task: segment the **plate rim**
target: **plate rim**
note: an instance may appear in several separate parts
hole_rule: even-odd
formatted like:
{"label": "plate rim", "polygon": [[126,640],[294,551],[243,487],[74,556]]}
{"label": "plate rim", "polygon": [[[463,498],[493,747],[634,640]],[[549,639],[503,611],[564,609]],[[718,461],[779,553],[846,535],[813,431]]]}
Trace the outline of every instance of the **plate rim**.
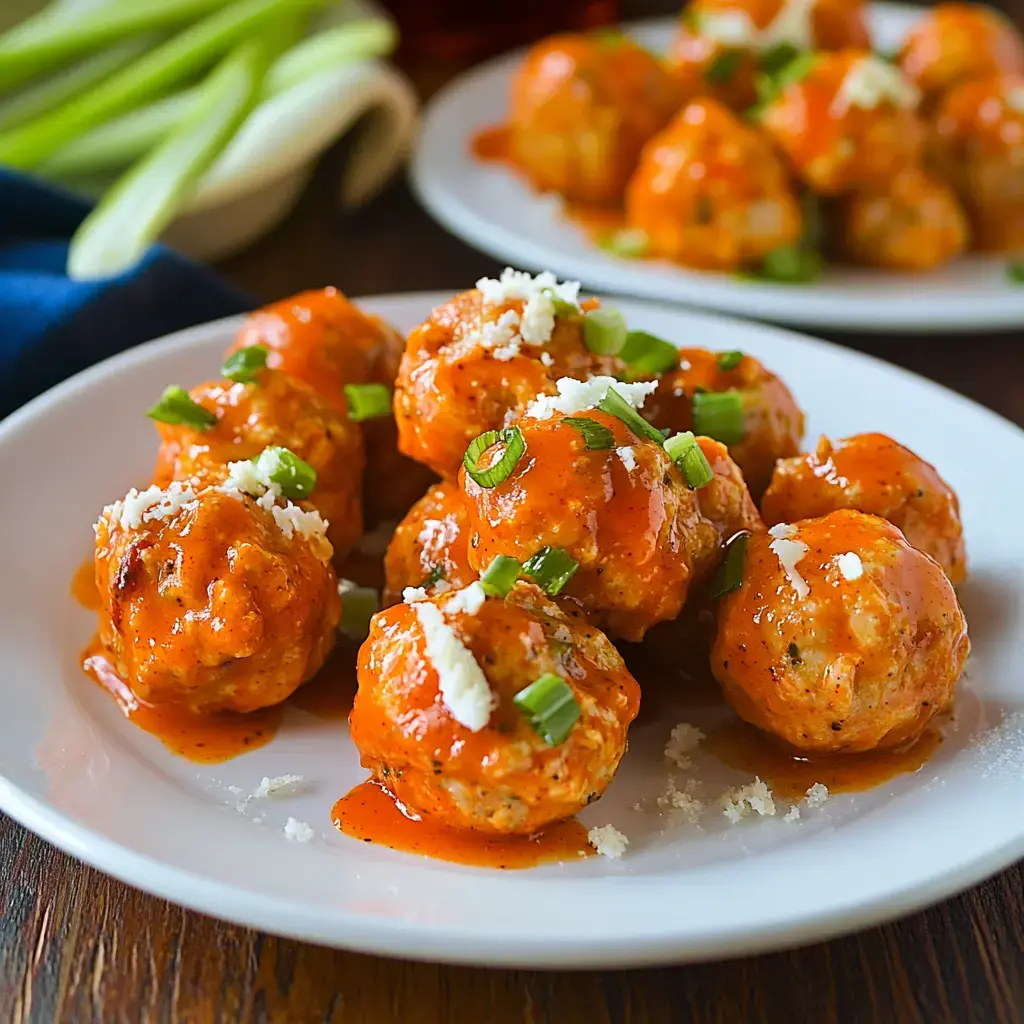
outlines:
{"label": "plate rim", "polygon": [[[933,873],[896,894],[884,893],[845,910],[809,908],[770,928],[737,925],[713,937],[696,940],[661,934],[623,948],[612,931],[582,942],[555,940],[537,951],[480,935],[471,938],[436,924],[412,920],[392,921],[324,911],[314,914],[284,897],[263,894],[256,900],[248,889],[211,879],[127,847],[24,790],[0,773],[0,808],[25,827],[85,863],[132,886],[190,909],[274,934],[364,952],[438,962],[485,966],[584,968],[641,966],[728,958],[778,950],[838,936],[917,911],[985,880],[1024,855],[1024,826],[1016,836],[947,872]],[[0,423],[1,445],[67,396],[89,388],[92,382],[183,347],[202,346],[221,334],[233,331],[244,319],[244,314],[203,323],[147,342],[95,364],[43,393]],[[784,328],[661,303],[627,300],[629,305],[694,323],[712,321],[803,346],[823,347],[854,361],[861,361],[968,406],[1024,436],[1022,428],[972,399],[878,357]],[[449,296],[447,291],[380,293],[355,300],[371,309],[404,303],[419,303],[426,310]],[[343,920],[344,935],[336,927]]]}
{"label": "plate rim", "polygon": [[[669,264],[668,269],[681,275],[678,279],[627,274],[628,284],[621,283],[623,268],[617,263],[604,264],[602,253],[566,254],[490,222],[476,207],[467,205],[428,163],[428,146],[443,126],[440,119],[446,104],[472,90],[475,83],[508,71],[528,49],[523,46],[494,57],[456,76],[429,99],[424,107],[406,178],[417,200],[438,224],[481,252],[537,271],[548,268],[563,277],[583,277],[588,287],[641,300],[667,302],[678,307],[719,312],[740,318],[768,321],[805,329],[832,329],[863,333],[917,334],[1008,331],[1024,326],[1024,293],[1018,302],[1012,287],[964,298],[961,311],[930,311],[929,295],[918,295],[918,283],[927,279],[927,275],[892,273],[886,277],[907,282],[888,303],[885,296],[876,296],[873,304],[865,304],[857,294],[849,295],[844,312],[838,312],[828,291],[760,282],[727,285],[729,275],[708,273]],[[911,4],[878,0],[868,5],[878,16],[904,19],[921,16],[925,10]],[[674,21],[670,15],[624,21],[626,31],[642,33],[666,28]],[[700,294],[702,283],[717,289],[711,298]],[[673,286],[686,289],[686,294],[677,298],[669,293]],[[979,260],[996,260],[991,255],[971,254]]]}

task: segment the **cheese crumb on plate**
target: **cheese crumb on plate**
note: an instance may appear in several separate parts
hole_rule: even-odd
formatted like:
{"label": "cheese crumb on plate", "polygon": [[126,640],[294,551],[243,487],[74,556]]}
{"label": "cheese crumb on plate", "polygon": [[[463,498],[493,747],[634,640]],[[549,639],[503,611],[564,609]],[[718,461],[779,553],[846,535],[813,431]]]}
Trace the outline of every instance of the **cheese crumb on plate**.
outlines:
{"label": "cheese crumb on plate", "polygon": [[588,841],[595,849],[599,855],[612,859],[619,859],[625,852],[629,842],[628,838],[611,824],[591,828],[588,833]]}

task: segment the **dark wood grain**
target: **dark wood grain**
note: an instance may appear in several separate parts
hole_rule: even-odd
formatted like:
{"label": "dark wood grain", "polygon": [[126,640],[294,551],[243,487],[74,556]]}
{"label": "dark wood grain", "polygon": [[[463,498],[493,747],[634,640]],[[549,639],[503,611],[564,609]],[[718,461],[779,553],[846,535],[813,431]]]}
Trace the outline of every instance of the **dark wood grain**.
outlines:
{"label": "dark wood grain", "polygon": [[[231,926],[137,892],[73,860],[0,815],[0,1022],[62,1022],[110,1024],[152,1022],[343,1022],[347,1024],[618,1024],[788,1022],[795,1024],[1020,1024],[1024,1019],[1024,872],[1020,865],[944,904],[889,926],[795,951],[722,963],[622,972],[496,971],[409,963],[319,948]],[[336,284],[352,295],[424,289],[453,289],[501,268],[432,224],[400,182],[363,211],[346,214],[334,206],[338,152],[327,160],[297,210],[275,234],[222,269],[265,301],[306,288]],[[999,336],[906,338],[829,336],[932,378],[1024,425],[1023,331]],[[665,10],[662,0],[639,0],[635,9]]]}

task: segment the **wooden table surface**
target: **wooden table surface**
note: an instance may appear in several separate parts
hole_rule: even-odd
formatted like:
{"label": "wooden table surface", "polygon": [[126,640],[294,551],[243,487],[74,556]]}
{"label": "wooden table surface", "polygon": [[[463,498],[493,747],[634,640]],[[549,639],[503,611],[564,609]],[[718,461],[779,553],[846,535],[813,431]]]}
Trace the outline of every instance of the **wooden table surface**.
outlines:
{"label": "wooden table surface", "polygon": [[[136,891],[78,863],[0,815],[0,1022],[239,1022],[248,1021],[434,1024],[576,1024],[749,1021],[1018,1024],[1024,1020],[1024,874],[1020,865],[937,907],[891,925],[795,951],[722,963],[621,972],[551,972],[486,970],[411,963],[325,949],[233,927]],[[351,216],[332,213],[335,179],[329,158],[297,210],[277,233],[223,268],[227,275],[265,300],[333,283],[352,295],[428,289],[455,290],[501,267],[448,235],[419,210],[403,184],[396,184],[367,208]],[[918,338],[828,336],[890,360],[949,386],[1024,426],[1024,375],[1019,372],[1024,331],[999,336]]]}

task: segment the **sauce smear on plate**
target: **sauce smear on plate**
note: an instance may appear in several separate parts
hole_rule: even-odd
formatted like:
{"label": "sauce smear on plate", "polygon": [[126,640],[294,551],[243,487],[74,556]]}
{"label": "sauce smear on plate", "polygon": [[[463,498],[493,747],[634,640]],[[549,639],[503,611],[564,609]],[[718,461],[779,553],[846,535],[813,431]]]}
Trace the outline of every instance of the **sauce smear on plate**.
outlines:
{"label": "sauce smear on plate", "polygon": [[89,559],[81,564],[73,576],[71,586],[71,594],[78,604],[84,609],[90,611],[98,611],[100,606],[99,596],[95,580],[95,569],[93,559]]}
{"label": "sauce smear on plate", "polygon": [[814,783],[822,783],[833,793],[866,791],[899,775],[916,772],[927,762],[942,741],[937,729],[930,729],[908,747],[863,753],[808,757],[786,749],[745,722],[738,719],[711,733],[702,747],[731,767],[758,776],[768,784],[775,796],[786,799],[800,799]]}
{"label": "sauce smear on plate", "polygon": [[95,642],[83,653],[82,666],[86,673],[116,700],[121,711],[133,724],[155,736],[172,752],[194,762],[208,764],[219,763],[266,745],[275,736],[283,717],[283,706],[279,705],[247,714],[225,713],[213,715],[197,715],[179,708],[146,704],[139,700],[119,676],[100,645]]}
{"label": "sauce smear on plate", "polygon": [[573,818],[557,822],[534,836],[501,837],[449,829],[425,819],[415,819],[404,813],[392,796],[373,780],[368,780],[355,787],[335,804],[332,811],[332,820],[339,831],[353,838],[386,846],[392,849],[468,865],[501,869],[523,869],[549,862],[570,861],[592,854],[585,827]]}
{"label": "sauce smear on plate", "polygon": [[475,134],[471,143],[472,154],[478,159],[487,162],[511,162],[511,128],[505,124],[484,129]]}

